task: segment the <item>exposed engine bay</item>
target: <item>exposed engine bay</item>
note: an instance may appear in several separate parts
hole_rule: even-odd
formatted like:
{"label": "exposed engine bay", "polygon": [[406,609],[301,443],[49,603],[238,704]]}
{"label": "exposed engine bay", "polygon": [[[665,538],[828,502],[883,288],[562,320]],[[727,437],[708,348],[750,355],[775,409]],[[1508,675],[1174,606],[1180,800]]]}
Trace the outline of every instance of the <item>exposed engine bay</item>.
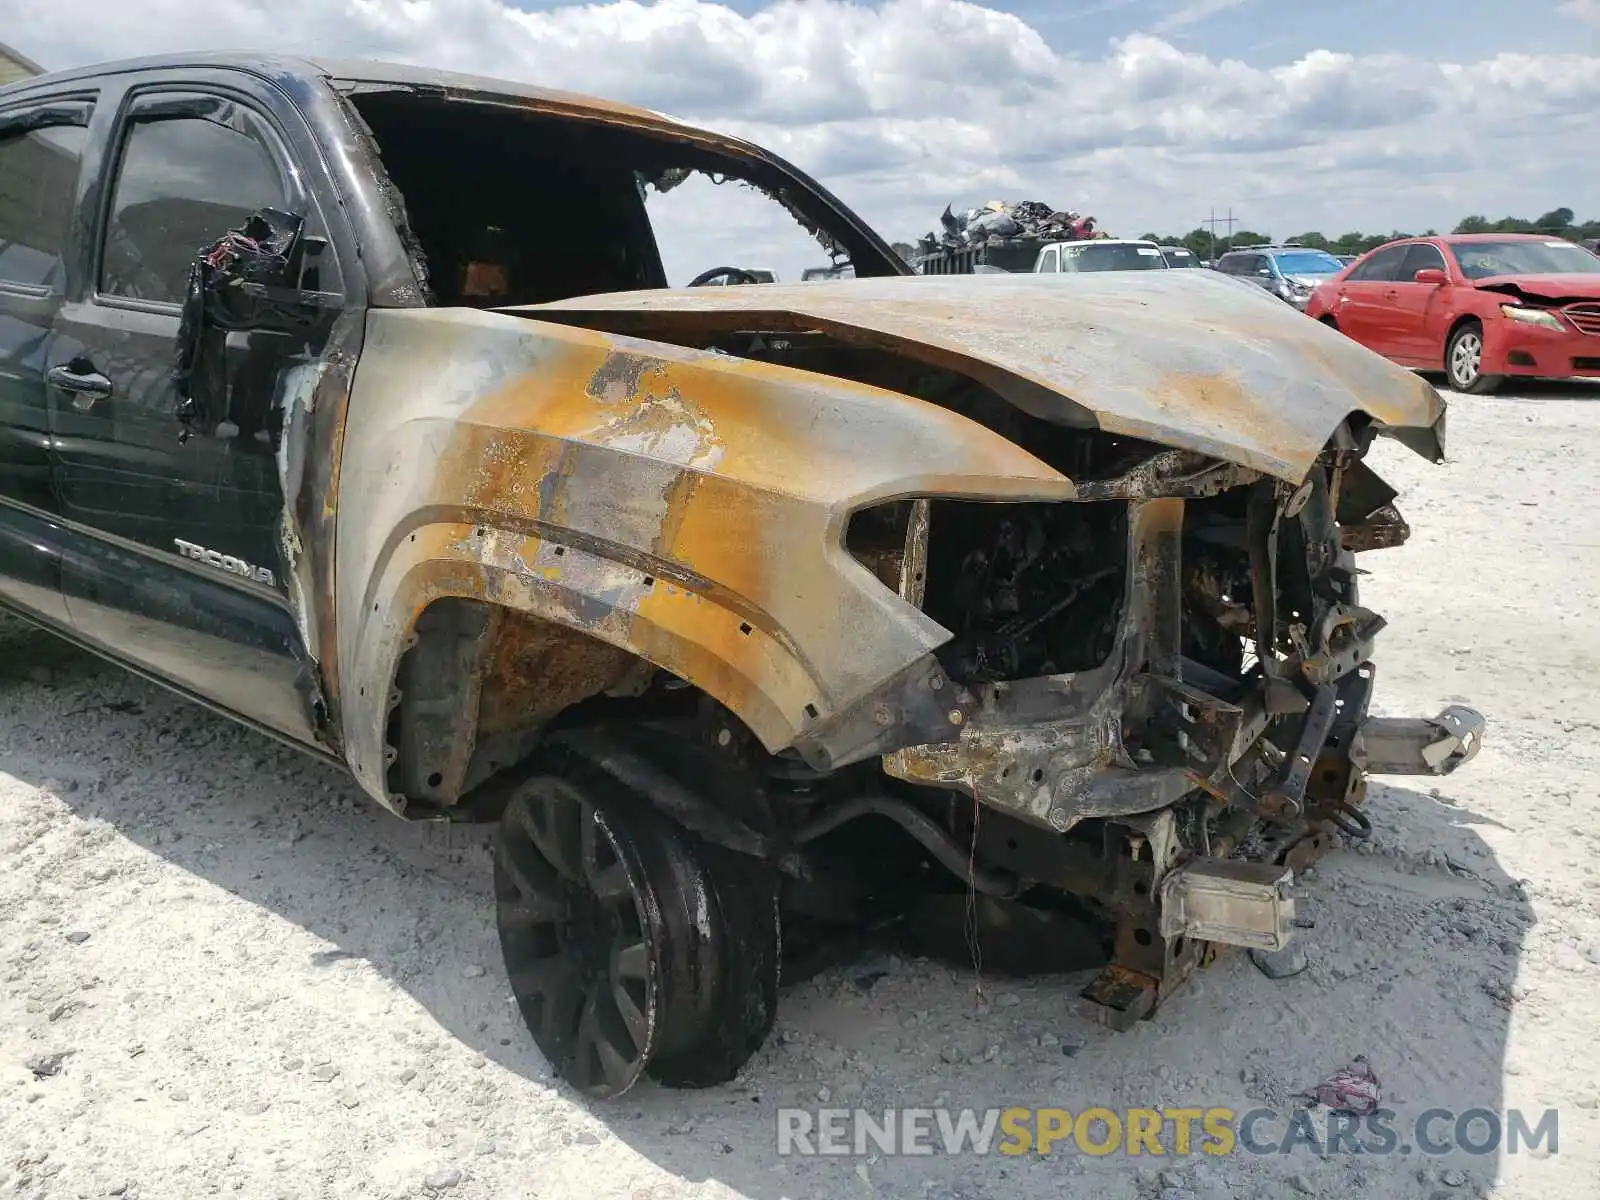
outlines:
{"label": "exposed engine bay", "polygon": [[[1354,550],[1401,543],[1406,533],[1389,491],[1361,461],[1375,431],[1345,426],[1302,486],[1149,446],[1118,446],[1091,432],[1039,451],[1071,461],[1079,479],[1098,462],[1106,467],[1081,490],[1099,498],[1052,505],[902,504],[861,515],[874,529],[902,513],[907,557],[926,561],[921,607],[955,635],[937,653],[950,678],[977,695],[978,710],[953,743],[899,749],[885,758],[886,773],[906,783],[955,789],[973,804],[945,806],[948,834],[979,863],[1015,878],[991,890],[987,908],[1001,958],[1027,959],[1006,906],[1022,904],[1072,928],[1084,910],[1063,910],[1051,893],[1073,895],[1109,924],[1109,963],[1085,996],[1102,1019],[1118,1028],[1142,1015],[1220,944],[1279,950],[1291,936],[1293,876],[1342,838],[1364,839],[1372,828],[1362,811],[1366,771],[1449,770],[1474,755],[1483,721],[1468,709],[1405,727],[1369,718],[1373,641],[1385,620],[1359,604]],[[1041,927],[1023,922],[1029,942],[1039,942]],[[926,809],[927,798],[898,792]]]}

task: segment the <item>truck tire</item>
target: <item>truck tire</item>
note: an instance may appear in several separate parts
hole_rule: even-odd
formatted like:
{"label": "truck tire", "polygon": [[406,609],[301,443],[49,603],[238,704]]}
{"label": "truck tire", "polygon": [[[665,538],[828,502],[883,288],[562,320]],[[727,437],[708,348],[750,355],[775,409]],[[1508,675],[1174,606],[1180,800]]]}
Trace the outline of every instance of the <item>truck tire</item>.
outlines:
{"label": "truck tire", "polygon": [[710,1087],[730,1080],[769,1035],[775,1017],[779,969],[779,926],[775,877],[764,863],[698,840],[619,782],[570,750],[551,748],[512,792],[495,837],[495,890],[500,941],[514,996],[533,1037],[556,1072],[576,1089],[598,1098],[618,1097],[646,1073],[671,1087]]}

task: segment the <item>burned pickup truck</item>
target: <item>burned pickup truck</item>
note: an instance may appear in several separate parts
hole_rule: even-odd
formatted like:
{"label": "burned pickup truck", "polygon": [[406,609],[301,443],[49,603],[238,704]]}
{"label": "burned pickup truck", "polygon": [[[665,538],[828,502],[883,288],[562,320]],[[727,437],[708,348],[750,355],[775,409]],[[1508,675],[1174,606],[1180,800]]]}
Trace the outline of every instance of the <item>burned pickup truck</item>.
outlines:
{"label": "burned pickup truck", "polygon": [[[770,153],[651,112],[533,88],[383,65],[212,57],[125,63],[0,89],[0,173],[22,201],[0,210],[0,311],[14,335],[0,344],[0,602],[229,716],[344,767],[376,802],[405,819],[494,822],[495,892],[509,982],[538,1046],[566,1079],[591,1095],[618,1095],[644,1074],[685,1087],[730,1079],[770,1032],[783,965],[837,932],[894,921],[913,932],[971,901],[985,936],[1025,925],[1041,947],[1087,926],[1105,966],[1083,1002],[1113,1026],[1139,1020],[1224,946],[1282,947],[1292,931],[1294,871],[1344,837],[1365,837],[1367,773],[1446,774],[1477,752],[1483,720],[1463,707],[1418,720],[1369,716],[1380,617],[1359,603],[1357,557],[1404,542],[1409,529],[1364,454],[1380,436],[1441,460],[1446,409],[1432,387],[1335,333],[1207,272],[920,278],[830,193]],[[773,252],[712,215],[753,202],[856,276],[849,281],[701,287]],[[698,186],[689,242],[668,239],[657,205]]]}

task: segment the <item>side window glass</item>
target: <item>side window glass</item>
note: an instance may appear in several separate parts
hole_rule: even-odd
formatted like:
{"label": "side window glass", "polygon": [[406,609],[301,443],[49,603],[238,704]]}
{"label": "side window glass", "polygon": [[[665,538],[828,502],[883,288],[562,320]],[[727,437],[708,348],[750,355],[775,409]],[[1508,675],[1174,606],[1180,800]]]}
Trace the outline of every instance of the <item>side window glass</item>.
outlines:
{"label": "side window glass", "polygon": [[1408,247],[1398,246],[1377,251],[1350,277],[1352,281],[1393,281],[1397,276]]}
{"label": "side window glass", "polygon": [[1409,247],[1399,274],[1400,281],[1412,282],[1417,271],[1429,268],[1442,270],[1446,269],[1442,255],[1435,245],[1427,243],[1417,243]]}
{"label": "side window glass", "polygon": [[60,289],[64,272],[63,261],[87,129],[77,126],[49,127],[11,136],[0,142],[0,281]]}
{"label": "side window glass", "polygon": [[125,136],[104,244],[99,290],[106,294],[142,300],[181,303],[191,266],[198,252],[262,207],[285,205],[285,188],[277,164],[262,139],[204,119],[174,118],[132,123]]}
{"label": "side window glass", "polygon": [[1039,269],[1042,273],[1059,273],[1059,253],[1055,248],[1044,250]]}

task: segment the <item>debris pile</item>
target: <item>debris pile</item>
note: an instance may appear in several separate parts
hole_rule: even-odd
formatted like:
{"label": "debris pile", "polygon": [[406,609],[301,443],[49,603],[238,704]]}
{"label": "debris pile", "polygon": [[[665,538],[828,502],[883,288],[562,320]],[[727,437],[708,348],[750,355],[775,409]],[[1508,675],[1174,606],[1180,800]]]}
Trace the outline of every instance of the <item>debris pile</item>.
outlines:
{"label": "debris pile", "polygon": [[1357,1055],[1352,1062],[1300,1097],[1335,1111],[1366,1115],[1376,1111],[1381,1103],[1380,1083],[1368,1060],[1363,1055]]}
{"label": "debris pile", "polygon": [[1075,241],[1107,236],[1097,230],[1095,218],[1032,200],[1012,202],[998,200],[957,214],[948,205],[940,217],[941,231],[927,233],[919,240],[919,251],[932,255],[943,249],[955,249],[985,245],[1003,245],[1016,242]]}

